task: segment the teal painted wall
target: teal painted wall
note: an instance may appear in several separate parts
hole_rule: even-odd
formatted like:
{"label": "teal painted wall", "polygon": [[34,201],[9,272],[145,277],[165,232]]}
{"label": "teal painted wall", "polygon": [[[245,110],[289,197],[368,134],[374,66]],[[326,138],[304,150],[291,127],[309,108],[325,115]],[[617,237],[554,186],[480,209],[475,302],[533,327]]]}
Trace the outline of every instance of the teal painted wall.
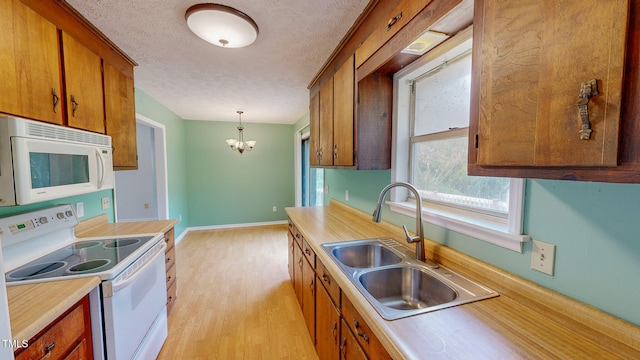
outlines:
{"label": "teal painted wall", "polygon": [[64,198],[33,204],[21,206],[0,207],[0,217],[41,209],[47,207],[63,204],[72,204],[75,210],[76,203],[82,202],[84,207],[84,216],[78,219],[81,221],[103,214],[107,214],[110,221],[114,221],[114,208],[112,205],[109,209],[103,210],[101,208],[101,200],[104,196],[110,198],[110,203],[113,204],[113,190],[104,190],[98,192]]}
{"label": "teal painted wall", "polygon": [[[228,138],[237,138],[237,123],[225,122],[195,121],[185,121],[187,167],[188,205],[190,215],[189,226],[205,226],[277,221],[286,220],[285,207],[294,206],[294,170],[292,125],[280,125],[245,123],[244,138],[258,141],[255,150],[240,155],[237,151],[231,151],[224,140]],[[273,206],[277,206],[277,212],[272,211]]]}
{"label": "teal painted wall", "polygon": [[[524,219],[524,232],[534,239],[556,244],[555,275],[551,276],[530,269],[531,243],[526,243],[522,254],[501,248],[477,239],[425,223],[425,233],[427,237],[479,259],[631,322],[640,326],[640,279],[640,221],[637,210],[640,205],[640,185],[635,185],[539,180],[527,180]],[[391,171],[325,170],[325,184],[329,185],[330,193],[326,195],[326,202],[330,197],[345,203],[344,190],[350,190],[350,200],[347,204],[366,212],[373,212],[381,188],[390,182]],[[405,224],[410,228],[414,227],[414,219],[392,213],[386,205],[382,218],[398,225]]]}
{"label": "teal painted wall", "polygon": [[174,219],[183,219],[175,226],[175,231],[177,236],[181,234],[188,226],[189,222],[189,214],[187,200],[187,168],[186,164],[187,160],[185,148],[186,139],[184,121],[174,113],[139,89],[136,89],[136,112],[154,121],[166,125],[167,156],[168,178],[168,190],[169,218]]}

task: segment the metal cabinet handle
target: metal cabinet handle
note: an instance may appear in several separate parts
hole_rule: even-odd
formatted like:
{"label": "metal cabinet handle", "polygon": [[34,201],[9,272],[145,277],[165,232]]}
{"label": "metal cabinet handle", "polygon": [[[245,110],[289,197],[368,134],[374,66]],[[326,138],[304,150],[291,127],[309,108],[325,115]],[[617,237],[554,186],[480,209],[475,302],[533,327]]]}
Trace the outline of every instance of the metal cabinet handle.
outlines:
{"label": "metal cabinet handle", "polygon": [[71,95],[72,111],[72,116],[75,117],[76,115],[76,111],[79,105],[79,104],[75,99],[74,95]]}
{"label": "metal cabinet handle", "polygon": [[310,285],[309,285],[312,296],[314,293],[314,280],[311,280]]}
{"label": "metal cabinet handle", "polygon": [[39,360],[44,360],[49,358],[51,356],[52,352],[56,345],[56,343],[54,342],[46,346],[44,356]]}
{"label": "metal cabinet handle", "polygon": [[597,79],[593,79],[588,81],[581,83],[581,87],[580,92],[578,97],[579,99],[577,105],[579,114],[581,121],[580,140],[589,140],[592,132],[591,127],[588,110],[588,105],[590,98],[598,94]]}
{"label": "metal cabinet handle", "polygon": [[337,327],[337,323],[338,322],[334,321],[333,328],[331,330],[332,335],[334,338],[334,343],[336,343],[337,345],[338,339],[337,335],[336,337]]}
{"label": "metal cabinet handle", "polygon": [[334,159],[337,159],[338,157],[338,151],[337,144],[334,144],[333,149],[333,153]]}
{"label": "metal cabinet handle", "polygon": [[57,113],[57,105],[59,104],[60,98],[57,94],[56,90],[53,87],[52,89],[52,94],[53,108],[53,112],[56,113]]}
{"label": "metal cabinet handle", "polygon": [[369,343],[369,339],[368,335],[364,332],[360,332],[358,320],[354,318],[354,329],[356,330],[356,334],[360,337],[362,337],[365,342],[368,343]]}
{"label": "metal cabinet handle", "polygon": [[344,336],[340,345],[340,349],[343,355],[343,358],[347,357],[346,356],[346,352],[347,340],[346,335],[345,338]]}
{"label": "metal cabinet handle", "polygon": [[393,25],[395,25],[402,17],[402,12],[401,12],[394,17],[388,21],[387,26],[387,31],[389,31]]}
{"label": "metal cabinet handle", "polygon": [[330,284],[330,279],[327,275],[323,273],[322,276],[322,280],[328,284]]}
{"label": "metal cabinet handle", "polygon": [[308,248],[304,248],[306,249],[304,250],[306,255],[311,256],[311,253],[309,249]]}

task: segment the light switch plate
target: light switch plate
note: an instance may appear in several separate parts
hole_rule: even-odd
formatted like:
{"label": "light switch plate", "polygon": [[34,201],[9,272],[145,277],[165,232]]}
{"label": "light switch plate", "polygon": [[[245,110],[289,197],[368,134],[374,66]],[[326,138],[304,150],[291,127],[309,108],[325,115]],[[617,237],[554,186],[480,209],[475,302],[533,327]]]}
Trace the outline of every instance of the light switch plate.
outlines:
{"label": "light switch plate", "polygon": [[76,203],[76,214],[78,218],[83,217],[84,215],[84,206],[83,202],[80,202]]}
{"label": "light switch plate", "polygon": [[553,276],[554,272],[555,254],[555,245],[536,240],[533,240],[532,254],[531,259],[531,268],[535,270],[540,271],[549,275]]}
{"label": "light switch plate", "polygon": [[103,197],[101,200],[101,206],[102,210],[105,210],[109,208],[110,206],[110,198],[108,197]]}

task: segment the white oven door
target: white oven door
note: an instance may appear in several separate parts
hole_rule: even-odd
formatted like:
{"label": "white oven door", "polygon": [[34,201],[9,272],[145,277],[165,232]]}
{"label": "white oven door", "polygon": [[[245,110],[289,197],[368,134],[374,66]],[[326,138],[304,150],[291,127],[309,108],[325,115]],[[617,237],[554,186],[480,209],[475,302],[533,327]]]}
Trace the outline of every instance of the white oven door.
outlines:
{"label": "white oven door", "polygon": [[[162,240],[162,246],[156,254],[127,279],[123,281],[116,280],[103,282],[103,293],[105,332],[105,339],[107,354],[107,359],[125,360],[132,359],[137,351],[149,351],[140,348],[141,344],[163,344],[166,337],[166,331],[150,331],[156,320],[162,313],[166,317],[165,307],[166,303],[166,273],[164,259],[164,251],[166,245]],[[151,342],[145,338],[149,334],[153,336],[164,336],[163,340],[155,339]],[[163,324],[166,328],[166,319]]]}

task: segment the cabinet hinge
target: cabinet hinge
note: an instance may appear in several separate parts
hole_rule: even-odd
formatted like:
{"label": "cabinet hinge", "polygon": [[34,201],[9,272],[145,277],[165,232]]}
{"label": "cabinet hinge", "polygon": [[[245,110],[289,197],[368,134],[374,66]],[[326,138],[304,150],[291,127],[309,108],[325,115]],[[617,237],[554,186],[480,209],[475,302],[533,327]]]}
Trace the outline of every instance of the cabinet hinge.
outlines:
{"label": "cabinet hinge", "polygon": [[475,148],[478,149],[478,142],[479,136],[476,132],[475,136],[474,143]]}

